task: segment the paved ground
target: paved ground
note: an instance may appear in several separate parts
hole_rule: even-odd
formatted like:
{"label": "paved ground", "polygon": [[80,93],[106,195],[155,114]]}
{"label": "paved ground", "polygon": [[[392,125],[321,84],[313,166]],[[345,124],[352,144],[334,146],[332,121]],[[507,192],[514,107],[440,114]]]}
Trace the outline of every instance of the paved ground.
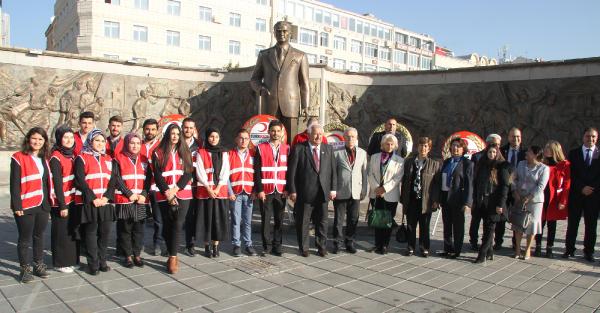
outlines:
{"label": "paved ground", "polygon": [[[284,257],[230,257],[230,245],[224,245],[222,256],[217,259],[209,259],[199,256],[192,258],[182,255],[180,273],[169,276],[164,269],[165,258],[143,255],[147,265],[141,269],[128,269],[121,266],[116,258],[111,258],[112,271],[94,277],[80,271],[68,275],[52,271],[50,278],[26,285],[17,282],[18,266],[16,259],[16,229],[13,218],[6,208],[0,214],[0,312],[176,312],[180,311],[203,312],[386,312],[579,312],[600,311],[600,264],[591,265],[580,259],[569,261],[536,258],[526,261],[511,259],[509,249],[504,249],[495,260],[484,265],[471,264],[475,253],[465,253],[463,259],[447,260],[435,256],[427,258],[401,256],[404,246],[394,242],[392,252],[384,256],[367,252],[372,238],[364,225],[360,229],[360,251],[355,255],[343,253],[322,258],[315,255],[305,258],[297,255],[295,237],[289,229],[285,241]],[[434,238],[432,250],[441,249],[441,220]],[[563,222],[559,227],[558,253],[562,253],[564,226]],[[255,244],[260,247],[259,236],[254,233]],[[146,239],[150,237],[151,228],[146,228]],[[49,255],[46,263],[51,264]]]}

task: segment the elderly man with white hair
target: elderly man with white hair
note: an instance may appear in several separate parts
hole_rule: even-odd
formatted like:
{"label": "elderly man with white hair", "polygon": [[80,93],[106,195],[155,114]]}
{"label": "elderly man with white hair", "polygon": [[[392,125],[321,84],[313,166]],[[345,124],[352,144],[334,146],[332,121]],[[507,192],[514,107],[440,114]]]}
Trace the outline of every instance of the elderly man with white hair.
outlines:
{"label": "elderly man with white hair", "polygon": [[[345,148],[334,152],[337,174],[337,194],[334,203],[334,226],[333,233],[334,239],[332,252],[336,255],[343,240],[347,252],[352,253],[356,253],[356,249],[354,246],[354,239],[359,216],[360,201],[366,197],[367,189],[367,152],[358,146],[358,132],[356,128],[349,127],[344,131]],[[346,222],[346,228],[343,233],[344,217]]]}
{"label": "elderly man with white hair", "polygon": [[[318,117],[313,116],[307,119],[307,126],[306,130],[302,132],[295,135],[290,146],[293,147],[298,144],[309,141],[309,130],[313,124],[319,124],[319,120]],[[326,136],[323,136],[322,143],[327,144],[327,140]]]}

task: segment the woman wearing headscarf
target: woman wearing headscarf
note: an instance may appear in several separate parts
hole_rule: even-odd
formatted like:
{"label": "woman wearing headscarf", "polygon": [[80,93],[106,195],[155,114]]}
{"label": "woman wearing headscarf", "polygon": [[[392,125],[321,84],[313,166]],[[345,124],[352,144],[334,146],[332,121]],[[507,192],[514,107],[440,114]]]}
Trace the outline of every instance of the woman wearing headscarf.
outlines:
{"label": "woman wearing headscarf", "polygon": [[[14,215],[18,233],[17,249],[20,268],[19,280],[23,283],[33,282],[33,275],[46,279],[48,275],[44,261],[44,233],[48,220],[50,189],[50,175],[47,162],[48,150],[48,138],[45,130],[39,127],[34,127],[28,131],[23,141],[21,150],[12,155],[10,167],[10,194],[11,198],[10,205]],[[28,253],[31,242],[33,250],[33,269],[30,264]]]}
{"label": "woman wearing headscarf", "polygon": [[204,239],[205,251],[205,257],[219,257],[219,242],[225,239],[227,235],[228,225],[228,205],[227,201],[228,197],[227,182],[229,178],[229,160],[227,151],[220,144],[220,134],[218,129],[209,127],[205,133],[205,142],[204,147],[199,149],[196,159],[196,173],[199,184],[196,197],[198,201],[197,239],[202,235]]}
{"label": "woman wearing headscarf", "polygon": [[83,230],[88,266],[88,270],[91,275],[97,275],[98,271],[107,272],[111,268],[107,265],[106,254],[107,246],[112,224],[115,219],[114,208],[109,202],[114,198],[114,179],[111,179],[112,167],[112,158],[105,154],[105,138],[100,129],[94,129],[88,134],[82,150],[75,160],[75,179],[77,186],[75,197],[75,202],[81,214],[81,226]]}
{"label": "woman wearing headscarf", "polygon": [[167,125],[162,139],[160,143],[153,153],[152,160],[152,166],[153,176],[158,190],[154,194],[163,218],[163,234],[169,255],[167,263],[167,269],[170,274],[174,274],[178,272],[178,267],[177,250],[179,243],[180,234],[192,196],[191,184],[191,180],[193,176],[193,165],[190,150],[181,135],[181,128],[175,123]]}
{"label": "woman wearing headscarf", "polygon": [[146,206],[148,202],[148,191],[150,187],[150,175],[147,175],[149,170],[144,158],[140,156],[140,152],[142,143],[141,138],[137,133],[129,133],[124,137],[122,150],[116,153],[113,162],[113,170],[112,174],[115,179],[116,188],[115,193],[115,205],[117,220],[117,231],[120,245],[126,257],[125,266],[130,269],[134,266],[143,267],[143,262],[140,255],[143,246],[144,232],[144,223],[146,216]]}
{"label": "woman wearing headscarf", "polygon": [[75,194],[74,173],[74,153],[75,143],[73,130],[68,125],[64,125],[57,128],[55,132],[55,142],[49,163],[52,175],[53,187],[51,191],[51,215],[52,219],[51,238],[51,245],[53,265],[57,271],[65,273],[72,273],[74,266],[79,263],[79,229],[80,213],[75,209],[74,198]]}

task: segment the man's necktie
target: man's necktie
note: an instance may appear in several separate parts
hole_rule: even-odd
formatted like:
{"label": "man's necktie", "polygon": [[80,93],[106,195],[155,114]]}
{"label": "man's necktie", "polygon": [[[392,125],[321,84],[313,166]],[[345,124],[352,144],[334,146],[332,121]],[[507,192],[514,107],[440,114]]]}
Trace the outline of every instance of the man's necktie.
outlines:
{"label": "man's necktie", "polygon": [[591,166],[592,160],[591,151],[592,151],[589,147],[586,151],[586,154],[585,163],[587,166]]}
{"label": "man's necktie", "polygon": [[316,148],[317,147],[313,148],[313,158],[315,163],[316,171],[319,172],[320,168],[320,162],[318,153],[318,149]]}

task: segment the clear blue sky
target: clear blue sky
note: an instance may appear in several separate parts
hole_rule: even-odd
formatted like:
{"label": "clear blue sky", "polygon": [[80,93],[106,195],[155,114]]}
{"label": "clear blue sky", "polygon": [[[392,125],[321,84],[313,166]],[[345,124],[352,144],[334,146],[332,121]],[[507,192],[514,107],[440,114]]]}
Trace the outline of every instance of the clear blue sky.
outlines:
{"label": "clear blue sky", "polygon": [[[340,8],[362,13],[369,12],[381,19],[406,29],[420,33],[426,33],[434,37],[438,44],[454,50],[457,56],[473,52],[497,58],[499,48],[508,44],[510,53],[514,56],[538,57],[548,60],[600,56],[600,0],[506,0],[502,1],[446,0],[431,0],[426,2],[417,0],[323,0]],[[4,0],[3,10],[11,15],[11,42],[13,46],[45,49],[45,39],[44,34],[53,13],[53,0]]]}

